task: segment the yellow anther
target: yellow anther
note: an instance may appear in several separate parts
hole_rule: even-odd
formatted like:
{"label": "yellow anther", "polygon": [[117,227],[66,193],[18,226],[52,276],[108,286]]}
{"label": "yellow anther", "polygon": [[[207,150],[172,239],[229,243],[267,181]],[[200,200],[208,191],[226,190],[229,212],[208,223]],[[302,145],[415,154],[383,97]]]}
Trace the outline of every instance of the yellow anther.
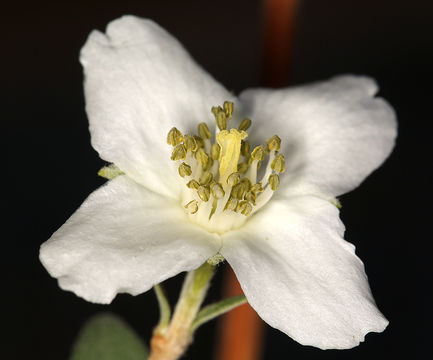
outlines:
{"label": "yellow anther", "polygon": [[194,135],[193,136],[197,144],[198,148],[204,148],[204,141],[200,136]]}
{"label": "yellow anther", "polygon": [[248,201],[244,200],[242,202],[241,200],[237,206],[236,211],[241,213],[242,215],[247,216],[252,212],[252,206]]}
{"label": "yellow anther", "polygon": [[196,200],[192,200],[184,206],[190,214],[195,214],[198,210],[198,202]]}
{"label": "yellow anther", "polygon": [[227,129],[227,123],[226,114],[222,111],[221,111],[217,114],[216,119],[217,125],[221,131]]}
{"label": "yellow anther", "polygon": [[167,139],[167,143],[173,146],[175,146],[179,144],[183,141],[183,136],[181,132],[175,127],[174,127],[168,132]]}
{"label": "yellow anther", "polygon": [[239,200],[243,199],[245,192],[245,187],[243,183],[239,183],[234,186],[233,187],[231,191],[231,196],[238,199]]}
{"label": "yellow anther", "polygon": [[240,154],[241,142],[243,139],[247,137],[247,133],[243,131],[240,132],[235,129],[231,129],[229,133],[226,129],[222,131],[217,135],[217,141],[221,148],[220,152],[219,161],[219,169],[221,182],[224,183],[229,175],[237,171],[237,166]]}
{"label": "yellow anther", "polygon": [[248,169],[248,164],[245,162],[241,162],[243,163],[238,164],[237,171],[242,174],[244,174]]}
{"label": "yellow anther", "polygon": [[199,187],[197,190],[198,195],[201,200],[205,202],[207,202],[209,199],[210,195],[210,191],[209,187],[205,186],[199,186]]}
{"label": "yellow anther", "polygon": [[205,166],[203,166],[203,171],[207,171],[212,167],[213,163],[214,162],[212,158],[208,156],[208,160]]}
{"label": "yellow anther", "polygon": [[177,161],[178,160],[183,160],[186,158],[187,152],[185,146],[182,144],[178,144],[173,148],[171,156],[171,160]]}
{"label": "yellow anther", "polygon": [[241,184],[243,185],[245,192],[249,191],[251,187],[251,181],[247,178],[242,178],[240,181]]}
{"label": "yellow anther", "polygon": [[238,200],[236,198],[230,197],[227,202],[224,208],[224,210],[235,211],[237,207],[238,203]]}
{"label": "yellow anther", "polygon": [[241,142],[241,154],[245,157],[247,157],[249,153],[250,149],[250,144],[248,140],[246,140]]}
{"label": "yellow anther", "polygon": [[209,158],[208,154],[207,154],[203,148],[199,148],[195,154],[195,157],[198,162],[204,167],[207,165]]}
{"label": "yellow anther", "polygon": [[181,177],[190,176],[192,173],[191,167],[185,163],[183,163],[179,166],[178,170],[179,174]]}
{"label": "yellow anther", "polygon": [[213,160],[218,160],[220,153],[220,147],[217,143],[213,143],[211,147],[211,156]]}
{"label": "yellow anther", "polygon": [[203,122],[198,125],[198,130],[199,136],[203,139],[209,139],[211,136],[211,134],[208,127],[206,123]]}
{"label": "yellow anther", "polygon": [[184,145],[186,149],[186,150],[194,152],[198,149],[198,145],[196,140],[194,136],[190,135],[185,135],[184,138]]}
{"label": "yellow anther", "polygon": [[211,111],[214,115],[216,119],[218,113],[224,110],[222,108],[221,106],[214,106],[211,109]]}
{"label": "yellow anther", "polygon": [[266,142],[270,151],[279,151],[281,147],[281,140],[276,134],[266,141]]}
{"label": "yellow anther", "polygon": [[186,185],[188,188],[192,189],[197,190],[200,185],[196,180],[193,179],[189,181]]}
{"label": "yellow anther", "polygon": [[244,118],[246,119],[243,119],[238,128],[239,131],[245,131],[251,126],[252,122],[249,118]]}
{"label": "yellow anther", "polygon": [[266,155],[266,152],[264,146],[260,145],[256,147],[255,148],[252,152],[251,155],[252,160],[258,161],[260,162],[264,160]]}
{"label": "yellow anther", "polygon": [[223,104],[224,111],[227,118],[230,119],[232,118],[232,116],[234,108],[234,103],[229,101],[225,101]]}
{"label": "yellow anther", "polygon": [[244,199],[248,201],[254,205],[255,205],[256,200],[257,196],[258,195],[254,192],[250,190],[251,191],[249,191],[245,194]]}
{"label": "yellow anther", "polygon": [[264,190],[260,181],[259,183],[257,183],[253,185],[252,186],[250,190],[251,191],[257,194],[258,193],[263,192]]}
{"label": "yellow anther", "polygon": [[285,170],[285,162],[284,155],[282,154],[278,154],[272,162],[271,165],[271,169],[278,173],[283,173]]}
{"label": "yellow anther", "polygon": [[237,172],[233,172],[235,173],[230,174],[227,179],[227,183],[229,186],[233,186],[237,184],[240,180],[240,174]]}
{"label": "yellow anther", "polygon": [[217,199],[220,199],[224,197],[225,193],[220,183],[215,183],[210,186],[210,187],[212,195]]}
{"label": "yellow anther", "polygon": [[273,191],[276,191],[279,186],[279,176],[277,174],[273,174],[269,176],[268,181],[268,182],[270,186]]}
{"label": "yellow anther", "polygon": [[201,175],[199,181],[200,179],[200,184],[204,186],[208,186],[212,180],[213,178],[213,177],[212,173],[206,171]]}

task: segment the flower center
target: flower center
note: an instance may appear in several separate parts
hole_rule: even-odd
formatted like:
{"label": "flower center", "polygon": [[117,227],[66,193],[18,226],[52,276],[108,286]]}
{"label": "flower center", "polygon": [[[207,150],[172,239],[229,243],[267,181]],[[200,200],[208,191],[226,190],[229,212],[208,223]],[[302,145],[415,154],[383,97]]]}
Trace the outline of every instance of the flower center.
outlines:
{"label": "flower center", "polygon": [[[198,128],[198,135],[187,134],[183,135],[175,126],[170,130],[167,137],[167,143],[173,146],[171,159],[177,163],[180,177],[184,183],[182,194],[182,204],[192,221],[204,227],[209,231],[221,233],[238,228],[251,216],[268,202],[279,185],[279,174],[285,172],[285,162],[284,157],[280,152],[281,140],[276,134],[267,140],[265,145],[256,146],[250,153],[250,143],[246,139],[248,135],[247,131],[251,124],[251,120],[246,118],[242,120],[237,129],[233,128],[227,129],[228,124],[233,114],[234,106],[232,102],[227,101],[221,106],[211,108],[216,120],[215,136],[213,137],[206,123],[199,123]],[[266,166],[259,181],[258,177],[259,169],[268,156]]]}

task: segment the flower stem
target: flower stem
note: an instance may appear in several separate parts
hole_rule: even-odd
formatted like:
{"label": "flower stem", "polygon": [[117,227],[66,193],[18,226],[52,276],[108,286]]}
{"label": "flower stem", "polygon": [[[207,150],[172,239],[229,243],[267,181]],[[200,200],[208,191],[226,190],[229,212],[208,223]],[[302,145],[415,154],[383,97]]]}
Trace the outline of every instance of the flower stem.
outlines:
{"label": "flower stem", "polygon": [[214,267],[206,262],[199,268],[194,271],[188,273],[184,281],[180,296],[172,318],[170,324],[165,327],[157,327],[151,340],[151,352],[149,360],[176,360],[183,354],[188,346],[192,341],[191,326],[195,319],[203,301],[208,289],[210,281],[214,273]]}

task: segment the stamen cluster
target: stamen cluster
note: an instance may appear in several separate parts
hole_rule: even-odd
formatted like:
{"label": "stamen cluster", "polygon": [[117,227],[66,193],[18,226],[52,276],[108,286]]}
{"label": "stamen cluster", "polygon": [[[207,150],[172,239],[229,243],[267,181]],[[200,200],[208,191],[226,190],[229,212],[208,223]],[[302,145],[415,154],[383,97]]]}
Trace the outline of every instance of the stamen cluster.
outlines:
{"label": "stamen cluster", "polygon": [[[279,152],[281,145],[281,140],[276,134],[267,140],[265,145],[256,146],[251,152],[250,143],[244,139],[248,136],[247,131],[252,123],[250,119],[246,118],[241,121],[237,129],[233,128],[227,129],[228,124],[233,115],[234,107],[233,102],[225,101],[223,105],[211,109],[216,123],[214,140],[206,123],[202,122],[198,126],[198,135],[192,134],[183,134],[174,126],[167,135],[167,143],[173,146],[171,157],[173,161],[177,162],[178,172],[185,185],[182,194],[182,204],[188,213],[191,220],[212,231],[221,233],[241,226],[247,218],[267,203],[279,185],[279,174],[285,172],[285,164],[284,155]],[[267,164],[262,177],[258,182],[258,171],[268,155]]]}

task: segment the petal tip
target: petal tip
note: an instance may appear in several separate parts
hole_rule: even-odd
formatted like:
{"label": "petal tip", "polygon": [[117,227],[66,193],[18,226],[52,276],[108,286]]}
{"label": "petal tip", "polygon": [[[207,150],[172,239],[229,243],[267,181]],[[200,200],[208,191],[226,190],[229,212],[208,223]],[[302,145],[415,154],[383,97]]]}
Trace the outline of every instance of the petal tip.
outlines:
{"label": "petal tip", "polygon": [[342,74],[333,77],[331,80],[339,84],[343,84],[345,88],[349,87],[358,88],[362,89],[368,96],[372,97],[376,95],[379,90],[379,87],[375,79],[365,75],[349,74]]}

